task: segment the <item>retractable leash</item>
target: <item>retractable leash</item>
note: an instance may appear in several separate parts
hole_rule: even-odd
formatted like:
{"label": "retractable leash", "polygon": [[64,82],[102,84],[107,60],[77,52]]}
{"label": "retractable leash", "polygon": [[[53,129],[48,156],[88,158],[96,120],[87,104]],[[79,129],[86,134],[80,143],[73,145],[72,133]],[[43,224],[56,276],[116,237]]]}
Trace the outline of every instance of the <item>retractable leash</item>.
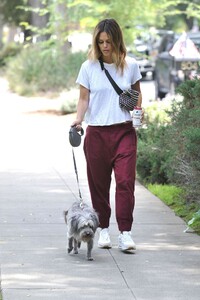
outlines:
{"label": "retractable leash", "polygon": [[76,177],[78,188],[80,202],[80,206],[82,209],[83,200],[80,189],[80,187],[78,175],[78,171],[77,169],[75,156],[73,147],[72,146],[72,151],[74,166]]}
{"label": "retractable leash", "polygon": [[81,137],[84,133],[84,131],[82,127],[80,133],[77,131],[75,127],[71,127],[69,133],[69,141],[72,147],[72,151],[74,166],[78,188],[80,202],[80,206],[82,209],[83,205],[83,199],[81,194],[79,180],[78,176],[78,172],[76,162],[75,155],[73,147],[78,147],[80,145],[81,141]]}

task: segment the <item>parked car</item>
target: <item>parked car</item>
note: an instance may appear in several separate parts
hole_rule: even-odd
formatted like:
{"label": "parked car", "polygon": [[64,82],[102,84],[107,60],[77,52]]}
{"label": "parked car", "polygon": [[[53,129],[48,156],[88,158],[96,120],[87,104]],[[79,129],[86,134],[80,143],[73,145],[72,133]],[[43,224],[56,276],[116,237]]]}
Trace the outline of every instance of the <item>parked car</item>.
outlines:
{"label": "parked car", "polygon": [[151,74],[152,78],[154,78],[155,63],[155,59],[158,53],[158,50],[162,37],[168,33],[170,33],[173,31],[158,29],[154,29],[151,31],[144,31],[143,30],[142,35],[138,35],[138,36],[134,41],[133,45],[134,43],[133,51],[129,51],[128,55],[131,56],[135,57],[138,63],[142,77],[144,78]]}
{"label": "parked car", "polygon": [[143,78],[147,77],[148,74],[151,74],[153,77],[154,71],[154,63],[152,59],[149,56],[146,51],[138,52],[133,52],[129,51],[128,54],[128,56],[134,57],[136,59],[139,66],[142,77]]}
{"label": "parked car", "polygon": [[[155,62],[155,79],[156,97],[161,99],[165,97],[169,93],[174,94],[176,87],[186,79],[190,79],[196,75],[199,69],[200,63],[200,53],[198,52],[200,48],[200,32],[196,33],[187,33],[185,40],[181,41],[181,35],[178,35],[173,32],[169,33],[164,36],[160,44]],[[189,55],[184,55],[180,52],[185,49],[187,40],[191,42],[189,49]],[[180,43],[176,42],[180,40]],[[195,45],[197,47],[192,47]],[[174,46],[177,45],[177,47]],[[177,48],[180,47],[180,49]],[[196,55],[193,54],[196,53]]]}
{"label": "parked car", "polygon": [[139,66],[142,77],[144,78],[148,75],[152,75],[153,77],[154,69],[154,62],[150,54],[152,46],[152,42],[150,33],[146,31],[142,31],[142,33],[138,34],[137,38],[135,38],[132,45],[128,50],[128,55],[133,57],[136,59]]}

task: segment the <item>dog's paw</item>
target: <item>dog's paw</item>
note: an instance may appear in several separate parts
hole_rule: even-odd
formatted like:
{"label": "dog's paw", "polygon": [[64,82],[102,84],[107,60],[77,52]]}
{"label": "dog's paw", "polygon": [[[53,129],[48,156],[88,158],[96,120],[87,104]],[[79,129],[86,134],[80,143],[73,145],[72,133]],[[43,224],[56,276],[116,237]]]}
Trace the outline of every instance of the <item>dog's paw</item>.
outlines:
{"label": "dog's paw", "polygon": [[78,250],[75,250],[75,248],[73,253],[75,254],[78,254]]}
{"label": "dog's paw", "polygon": [[88,262],[89,261],[93,261],[94,260],[93,257],[87,257]]}
{"label": "dog's paw", "polygon": [[67,249],[69,254],[70,253],[72,253],[70,252],[74,249],[73,248],[69,248]]}

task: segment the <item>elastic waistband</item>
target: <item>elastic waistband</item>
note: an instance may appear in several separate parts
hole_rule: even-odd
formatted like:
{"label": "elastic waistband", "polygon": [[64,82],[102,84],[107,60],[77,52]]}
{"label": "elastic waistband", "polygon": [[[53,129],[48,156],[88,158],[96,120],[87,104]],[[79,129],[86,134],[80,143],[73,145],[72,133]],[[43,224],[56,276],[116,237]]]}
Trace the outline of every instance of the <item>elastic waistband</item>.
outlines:
{"label": "elastic waistband", "polygon": [[97,128],[100,129],[104,129],[119,128],[117,127],[121,128],[124,127],[122,128],[126,127],[124,128],[130,128],[132,127],[132,123],[131,121],[127,121],[129,122],[118,123],[110,125],[102,126],[98,126],[88,125],[89,128],[95,128],[93,129]]}

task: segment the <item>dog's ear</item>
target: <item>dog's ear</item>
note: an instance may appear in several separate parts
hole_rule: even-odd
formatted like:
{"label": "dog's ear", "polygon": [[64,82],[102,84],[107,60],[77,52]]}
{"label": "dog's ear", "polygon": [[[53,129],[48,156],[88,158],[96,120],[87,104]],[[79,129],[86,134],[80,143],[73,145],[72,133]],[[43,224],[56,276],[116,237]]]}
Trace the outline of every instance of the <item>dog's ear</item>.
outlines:
{"label": "dog's ear", "polygon": [[72,217],[71,220],[71,226],[76,233],[78,231],[78,227],[79,221],[78,215],[76,215]]}
{"label": "dog's ear", "polygon": [[92,220],[94,224],[94,231],[96,231],[96,230],[99,225],[99,219],[97,214],[95,213],[94,213],[90,215],[90,217]]}
{"label": "dog's ear", "polygon": [[63,211],[64,218],[66,225],[67,223],[67,217],[68,211]]}

